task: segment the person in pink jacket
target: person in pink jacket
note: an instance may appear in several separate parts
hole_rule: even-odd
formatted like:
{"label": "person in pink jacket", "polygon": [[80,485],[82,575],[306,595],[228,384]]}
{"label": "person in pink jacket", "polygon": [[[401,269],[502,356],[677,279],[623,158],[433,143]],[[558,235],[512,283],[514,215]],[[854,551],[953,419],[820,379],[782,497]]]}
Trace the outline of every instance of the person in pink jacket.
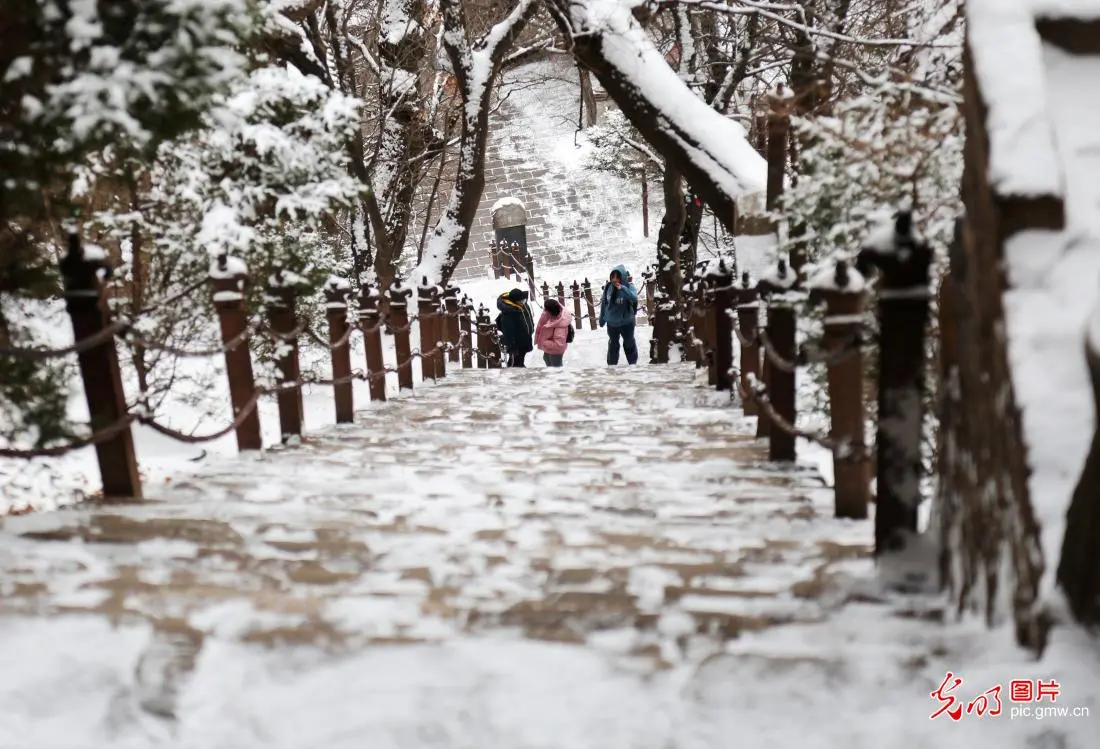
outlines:
{"label": "person in pink jacket", "polygon": [[572,321],[572,313],[564,309],[558,301],[553,299],[547,299],[544,310],[536,326],[535,341],[536,347],[543,352],[543,357],[547,367],[563,367],[563,357],[573,336]]}

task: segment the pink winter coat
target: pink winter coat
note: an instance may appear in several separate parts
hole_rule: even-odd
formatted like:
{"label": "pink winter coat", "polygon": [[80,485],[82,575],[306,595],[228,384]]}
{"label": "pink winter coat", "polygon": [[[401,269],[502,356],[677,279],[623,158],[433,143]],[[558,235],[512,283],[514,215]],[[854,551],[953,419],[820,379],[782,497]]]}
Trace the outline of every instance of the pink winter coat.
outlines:
{"label": "pink winter coat", "polygon": [[538,349],[548,354],[555,355],[563,355],[568,347],[567,338],[568,330],[573,318],[572,313],[567,310],[563,309],[560,315],[555,318],[549,312],[544,310],[536,326],[535,344]]}

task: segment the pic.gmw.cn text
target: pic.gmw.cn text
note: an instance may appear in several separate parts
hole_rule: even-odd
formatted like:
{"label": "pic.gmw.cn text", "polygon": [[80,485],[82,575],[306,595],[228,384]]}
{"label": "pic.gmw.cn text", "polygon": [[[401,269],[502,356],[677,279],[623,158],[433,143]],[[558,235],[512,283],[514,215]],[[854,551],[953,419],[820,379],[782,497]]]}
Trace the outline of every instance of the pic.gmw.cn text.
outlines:
{"label": "pic.gmw.cn text", "polygon": [[1059,683],[1053,679],[1014,679],[1009,682],[1007,691],[998,683],[968,698],[955,692],[963,685],[963,679],[948,671],[942,682],[930,695],[938,708],[928,716],[932,721],[943,716],[958,722],[965,715],[979,718],[1000,716],[1006,713],[1003,700],[1009,702],[1007,714],[1010,719],[1023,719],[1072,718],[1089,717],[1089,707],[1083,706],[1056,704],[1061,690]]}

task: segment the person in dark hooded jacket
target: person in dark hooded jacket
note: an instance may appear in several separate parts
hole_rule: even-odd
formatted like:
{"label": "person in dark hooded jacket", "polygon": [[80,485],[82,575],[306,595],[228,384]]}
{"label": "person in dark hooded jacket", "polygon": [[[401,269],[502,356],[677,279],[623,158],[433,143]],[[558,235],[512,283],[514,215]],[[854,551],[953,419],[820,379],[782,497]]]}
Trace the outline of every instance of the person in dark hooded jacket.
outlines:
{"label": "person in dark hooded jacket", "polygon": [[610,272],[609,279],[603,291],[598,323],[600,327],[606,326],[609,338],[607,364],[612,366],[618,364],[620,351],[620,337],[628,365],[635,365],[638,360],[638,353],[635,337],[635,318],[638,299],[637,290],[629,280],[630,274],[624,265],[618,265]]}
{"label": "person in dark hooded jacket", "polygon": [[500,313],[497,318],[497,325],[501,332],[503,344],[508,353],[507,367],[525,367],[524,359],[527,353],[533,350],[532,336],[535,328],[532,312],[527,302],[529,292],[515,288],[497,298],[497,307]]}

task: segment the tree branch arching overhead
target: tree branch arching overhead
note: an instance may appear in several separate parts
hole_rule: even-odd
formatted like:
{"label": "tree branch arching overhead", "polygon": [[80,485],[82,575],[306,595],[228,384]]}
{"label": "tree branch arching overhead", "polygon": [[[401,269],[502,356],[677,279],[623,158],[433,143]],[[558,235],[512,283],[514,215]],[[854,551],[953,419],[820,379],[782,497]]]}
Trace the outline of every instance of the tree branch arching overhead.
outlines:
{"label": "tree branch arching overhead", "polygon": [[633,125],[676,171],[682,174],[730,233],[734,230],[734,201],[741,196],[762,191],[766,183],[766,162],[747,141],[744,129],[695,95],[666,62],[631,11],[634,3],[585,0],[547,0],[547,4],[563,33],[572,41],[572,54],[593,73]]}

